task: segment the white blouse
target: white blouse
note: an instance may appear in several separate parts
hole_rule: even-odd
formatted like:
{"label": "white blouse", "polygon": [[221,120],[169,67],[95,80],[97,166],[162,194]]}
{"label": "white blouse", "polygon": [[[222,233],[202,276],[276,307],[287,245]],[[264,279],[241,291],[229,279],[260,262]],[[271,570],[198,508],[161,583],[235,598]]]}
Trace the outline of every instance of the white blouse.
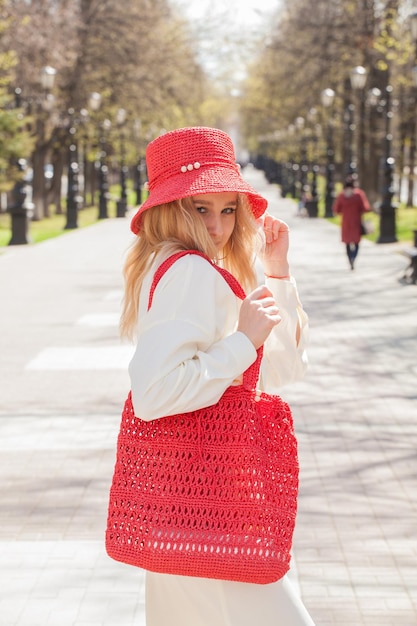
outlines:
{"label": "white blouse", "polygon": [[[158,257],[144,280],[139,310],[137,347],[129,367],[133,403],[136,415],[146,421],[215,404],[229,385],[239,382],[243,373],[256,358],[255,348],[245,334],[236,331],[241,300],[235,296],[222,276],[203,258],[188,254],[175,262],[162,278],[155,291],[151,308],[147,310],[149,292],[155,270],[163,259]],[[269,585],[260,585],[146,572],[146,625],[151,626],[251,626],[256,623],[266,626],[315,626],[287,577]],[[266,283],[273,293],[283,320],[273,329],[264,346],[260,387],[271,392],[302,377],[307,366],[306,345],[308,321],[300,303],[294,280],[268,279]],[[297,328],[300,334],[298,344],[296,340]]]}
{"label": "white blouse", "polygon": [[[163,259],[157,258],[144,280],[139,310],[137,346],[129,367],[133,405],[137,416],[145,420],[151,420],[168,415],[191,411],[216,403],[229,385],[238,383],[243,372],[255,361],[256,350],[246,335],[236,330],[241,300],[236,297],[222,276],[204,259],[195,255],[188,255],[177,260],[161,279],[155,291],[151,308],[148,312],[148,296],[154,272]],[[274,295],[282,320],[273,330],[264,345],[264,354],[259,387],[273,394],[279,388],[303,377],[307,365],[306,346],[308,327],[308,319],[302,308],[294,279],[287,280],[266,278],[266,283]],[[298,345],[296,340],[297,326],[300,330]]]}

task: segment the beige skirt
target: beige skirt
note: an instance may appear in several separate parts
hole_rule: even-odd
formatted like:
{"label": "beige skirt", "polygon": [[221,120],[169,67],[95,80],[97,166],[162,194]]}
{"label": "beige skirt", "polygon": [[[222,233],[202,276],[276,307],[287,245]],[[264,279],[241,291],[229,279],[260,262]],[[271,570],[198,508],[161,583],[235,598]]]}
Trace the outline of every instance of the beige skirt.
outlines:
{"label": "beige skirt", "polygon": [[287,576],[274,584],[260,585],[159,574],[146,572],[146,626],[315,626],[302,602]]}

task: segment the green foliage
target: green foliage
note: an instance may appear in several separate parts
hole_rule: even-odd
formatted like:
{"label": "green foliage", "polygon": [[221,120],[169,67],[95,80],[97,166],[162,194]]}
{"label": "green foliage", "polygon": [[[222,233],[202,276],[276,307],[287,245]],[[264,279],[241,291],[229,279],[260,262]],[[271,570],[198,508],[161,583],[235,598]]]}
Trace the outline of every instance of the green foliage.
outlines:
{"label": "green foliage", "polygon": [[[16,53],[11,49],[0,52],[0,193],[10,190],[20,175],[17,165],[18,159],[26,157],[34,145],[29,135],[25,130],[22,111],[14,108],[14,97],[9,94],[8,90],[12,77],[12,73],[17,61]],[[0,12],[0,32],[2,36],[7,30],[10,20],[3,17]],[[4,6],[4,2],[0,2],[0,11]]]}
{"label": "green foliage", "polygon": [[[388,0],[384,2],[372,3],[361,0],[342,1],[328,0],[314,0],[314,11],[309,0],[285,0],[283,10],[277,13],[275,22],[271,23],[267,46],[259,46],[258,55],[253,60],[245,87],[245,97],[242,105],[243,127],[251,144],[256,144],[257,135],[286,128],[299,116],[305,117],[311,107],[316,107],[320,115],[319,123],[324,124],[328,113],[321,105],[321,91],[329,86],[336,91],[336,97],[332,111],[337,129],[343,114],[342,108],[351,69],[356,65],[366,65],[369,73],[377,68],[382,72],[390,67],[395,89],[404,67],[414,55],[409,33],[410,27],[399,15],[400,1]],[[368,82],[367,89],[376,85]]]}
{"label": "green foliage", "polygon": [[0,191],[7,191],[11,189],[15,181],[19,178],[20,174],[17,165],[17,161],[27,155],[33,146],[33,141],[23,127],[23,121],[20,111],[12,108],[10,108],[12,104],[11,98],[5,92],[5,90],[0,88]]}

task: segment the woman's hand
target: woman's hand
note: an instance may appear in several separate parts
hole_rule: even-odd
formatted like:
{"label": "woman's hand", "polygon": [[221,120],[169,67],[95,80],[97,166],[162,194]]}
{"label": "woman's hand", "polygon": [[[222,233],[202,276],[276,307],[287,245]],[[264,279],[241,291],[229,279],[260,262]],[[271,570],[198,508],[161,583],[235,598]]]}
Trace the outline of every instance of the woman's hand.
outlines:
{"label": "woman's hand", "polygon": [[278,308],[276,304],[271,291],[264,285],[257,288],[253,291],[243,300],[240,311],[237,330],[244,333],[250,340],[256,349],[263,345],[275,325],[281,321]]}
{"label": "woman's hand", "polygon": [[289,277],[289,266],[287,258],[289,246],[289,228],[286,223],[271,215],[266,214],[258,220],[258,224],[263,231],[265,236],[265,247],[260,256],[264,269],[265,275],[281,278]]}

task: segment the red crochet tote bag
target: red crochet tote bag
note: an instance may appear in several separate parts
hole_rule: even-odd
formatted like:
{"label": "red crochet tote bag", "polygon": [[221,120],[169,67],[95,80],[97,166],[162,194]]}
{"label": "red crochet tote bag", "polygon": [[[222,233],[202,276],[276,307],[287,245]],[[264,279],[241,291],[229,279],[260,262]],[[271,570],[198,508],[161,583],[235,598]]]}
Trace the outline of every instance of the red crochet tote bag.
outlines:
{"label": "red crochet tote bag", "polygon": [[[277,581],[288,571],[297,504],[298,480],[297,445],[290,408],[280,397],[257,391],[256,387],[262,355],[261,349],[254,364],[243,374],[243,385],[229,387],[217,403],[209,407],[183,414],[173,415],[147,422],[134,415],[130,393],[124,407],[117,447],[117,456],[110,493],[106,537],[106,549],[109,556],[119,561],[156,572],[263,584]],[[158,268],[150,291],[149,308],[158,281],[176,259],[185,254],[202,254],[194,251],[185,251],[173,255]],[[246,297],[243,289],[231,274],[213,264],[240,299]]]}

